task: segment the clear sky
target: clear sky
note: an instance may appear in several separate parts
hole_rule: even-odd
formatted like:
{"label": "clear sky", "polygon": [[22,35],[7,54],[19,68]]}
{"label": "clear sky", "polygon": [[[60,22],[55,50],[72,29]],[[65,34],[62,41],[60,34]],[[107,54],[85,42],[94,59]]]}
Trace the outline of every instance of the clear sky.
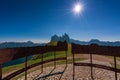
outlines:
{"label": "clear sky", "polygon": [[119,40],[120,42],[120,0],[80,0],[79,1],[82,5],[83,3],[83,8],[81,13],[79,16],[74,14],[72,11],[74,3],[78,0],[0,0],[0,42],[9,41],[24,41],[31,40],[36,42],[43,41],[49,41],[51,36],[55,34],[60,35],[67,33],[70,37],[75,39],[88,41],[88,40],[92,39],[96,39],[108,41],[115,41]]}

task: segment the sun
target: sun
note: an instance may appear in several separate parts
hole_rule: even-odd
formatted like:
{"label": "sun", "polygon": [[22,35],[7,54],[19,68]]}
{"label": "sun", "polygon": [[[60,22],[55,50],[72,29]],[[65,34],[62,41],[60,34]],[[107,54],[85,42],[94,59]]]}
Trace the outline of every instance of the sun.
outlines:
{"label": "sun", "polygon": [[73,8],[73,12],[76,14],[80,14],[82,12],[83,8],[82,4],[78,3],[74,4]]}

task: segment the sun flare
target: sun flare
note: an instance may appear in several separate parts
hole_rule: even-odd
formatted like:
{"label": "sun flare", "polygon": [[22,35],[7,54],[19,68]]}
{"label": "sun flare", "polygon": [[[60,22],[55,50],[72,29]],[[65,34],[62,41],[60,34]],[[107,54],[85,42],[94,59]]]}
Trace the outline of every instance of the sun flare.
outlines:
{"label": "sun flare", "polygon": [[80,14],[82,12],[83,8],[82,4],[78,3],[76,3],[73,8],[73,12],[76,14]]}

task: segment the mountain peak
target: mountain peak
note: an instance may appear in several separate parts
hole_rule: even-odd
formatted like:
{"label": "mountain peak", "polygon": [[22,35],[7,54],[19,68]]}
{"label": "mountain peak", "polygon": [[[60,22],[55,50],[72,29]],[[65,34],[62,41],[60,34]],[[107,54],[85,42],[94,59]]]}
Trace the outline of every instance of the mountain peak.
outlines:
{"label": "mountain peak", "polygon": [[34,44],[32,41],[27,41],[27,43],[28,43],[31,44],[29,43]]}
{"label": "mountain peak", "polygon": [[99,43],[101,41],[97,39],[92,39],[88,42],[93,43]]}

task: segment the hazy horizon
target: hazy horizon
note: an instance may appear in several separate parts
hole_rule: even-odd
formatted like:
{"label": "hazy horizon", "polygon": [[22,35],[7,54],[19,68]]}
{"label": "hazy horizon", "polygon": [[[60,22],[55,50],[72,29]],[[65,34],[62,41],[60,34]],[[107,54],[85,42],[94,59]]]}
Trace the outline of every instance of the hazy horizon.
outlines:
{"label": "hazy horizon", "polygon": [[[35,43],[45,43],[50,42],[51,38],[49,39],[17,39],[11,40],[13,39],[9,40],[1,40],[0,43],[7,42],[24,42],[31,41]],[[89,41],[93,39],[97,39],[95,38],[94,38],[86,40],[73,38],[70,37],[70,39],[78,40],[81,41],[85,41],[85,42]],[[103,41],[108,42],[106,41],[113,42],[120,41],[120,40],[106,40],[98,39],[96,40]],[[61,36],[60,34],[59,36]]]}

